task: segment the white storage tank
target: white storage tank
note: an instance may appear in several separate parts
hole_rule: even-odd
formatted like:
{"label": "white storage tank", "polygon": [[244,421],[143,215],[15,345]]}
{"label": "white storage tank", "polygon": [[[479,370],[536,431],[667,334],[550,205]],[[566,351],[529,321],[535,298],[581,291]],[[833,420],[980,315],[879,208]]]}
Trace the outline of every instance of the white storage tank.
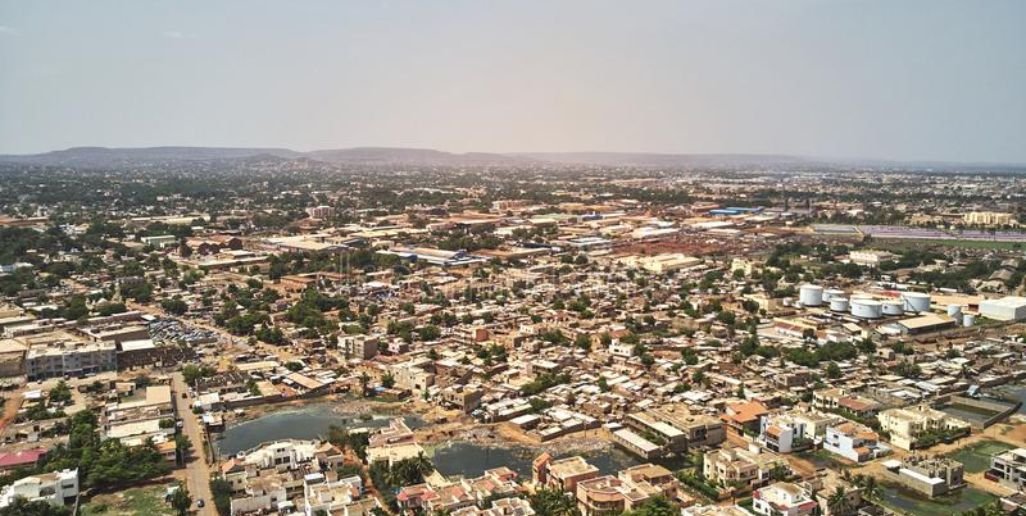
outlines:
{"label": "white storage tank", "polygon": [[904,314],[904,305],[902,302],[894,301],[886,301],[882,303],[882,311],[884,315],[895,316],[899,316]]}
{"label": "white storage tank", "polygon": [[961,313],[961,305],[955,304],[948,304],[947,307],[947,315],[951,317],[955,317]]}
{"label": "white storage tank", "polygon": [[882,307],[880,302],[871,299],[859,298],[850,300],[850,311],[853,316],[864,319],[876,319],[882,317]]}
{"label": "white storage tank", "polygon": [[845,292],[840,289],[832,288],[824,291],[823,300],[825,302],[829,302],[836,298],[841,297],[845,297]]}
{"label": "white storage tank", "polygon": [[902,295],[905,305],[905,309],[910,312],[929,312],[930,310],[931,299],[929,294],[917,292],[904,292]]}
{"label": "white storage tank", "polygon": [[838,312],[848,312],[849,308],[849,303],[847,298],[839,296],[835,296],[830,299],[829,305],[831,311]]}
{"label": "white storage tank", "polygon": [[817,285],[807,284],[801,286],[799,290],[799,302],[804,306],[819,306],[823,304],[823,287]]}
{"label": "white storage tank", "polygon": [[963,316],[962,325],[967,328],[974,326],[976,317],[974,314],[964,314]]}

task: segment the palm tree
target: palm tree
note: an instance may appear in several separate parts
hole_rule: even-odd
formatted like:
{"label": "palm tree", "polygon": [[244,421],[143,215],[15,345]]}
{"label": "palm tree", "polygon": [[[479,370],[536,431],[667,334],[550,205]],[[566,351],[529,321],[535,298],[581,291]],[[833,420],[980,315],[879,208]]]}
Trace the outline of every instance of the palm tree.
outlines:
{"label": "palm tree", "polygon": [[870,476],[866,476],[864,482],[863,488],[863,492],[865,497],[871,499],[875,499],[879,497],[880,493],[879,487],[877,484],[875,477]]}
{"label": "palm tree", "polygon": [[370,376],[366,372],[362,372],[359,378],[360,383],[362,388],[361,393],[365,397],[367,392],[367,387],[370,381]]}
{"label": "palm tree", "polygon": [[426,477],[426,476],[431,474],[435,469],[431,461],[421,452],[415,458],[409,459],[414,470],[422,476]]}
{"label": "palm tree", "polygon": [[852,508],[847,496],[847,494],[844,488],[845,487],[837,486],[834,491],[827,499],[827,506],[831,514],[843,515],[848,513]]}

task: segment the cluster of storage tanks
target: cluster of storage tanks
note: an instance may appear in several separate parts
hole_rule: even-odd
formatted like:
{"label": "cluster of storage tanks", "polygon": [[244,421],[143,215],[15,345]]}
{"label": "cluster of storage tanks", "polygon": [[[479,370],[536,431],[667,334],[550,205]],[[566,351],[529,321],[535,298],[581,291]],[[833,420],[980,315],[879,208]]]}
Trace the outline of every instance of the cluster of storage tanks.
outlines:
{"label": "cluster of storage tanks", "polygon": [[[801,285],[799,292],[799,302],[801,306],[811,307],[828,306],[830,311],[837,313],[849,313],[855,317],[863,319],[877,319],[887,316],[901,316],[907,313],[929,313],[931,308],[931,298],[929,294],[918,292],[902,292],[899,299],[880,301],[866,295],[853,296],[849,299],[844,291],[839,289],[825,289],[821,286],[811,284]],[[970,327],[975,323],[975,315],[962,313],[961,306],[952,304],[947,307],[947,315],[963,326]]]}
{"label": "cluster of storage tanks", "polygon": [[908,312],[929,312],[931,300],[928,294],[913,292],[903,292],[900,299],[879,301],[868,296],[856,296],[849,299],[843,290],[837,289],[826,289],[817,285],[807,284],[801,286],[799,290],[799,302],[802,306],[817,307],[827,304],[832,312],[849,313],[856,317],[866,319],[877,319],[885,316],[900,316]]}

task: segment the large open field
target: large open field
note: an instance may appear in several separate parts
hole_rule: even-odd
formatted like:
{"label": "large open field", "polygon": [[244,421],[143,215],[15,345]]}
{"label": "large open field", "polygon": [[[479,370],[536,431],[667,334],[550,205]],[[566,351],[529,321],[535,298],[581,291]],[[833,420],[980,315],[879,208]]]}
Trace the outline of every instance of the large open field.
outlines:
{"label": "large open field", "polygon": [[946,247],[977,249],[1013,250],[1026,248],[1026,244],[1019,242],[980,240],[934,239],[910,239],[874,237],[874,247],[887,250],[895,250],[915,248]]}
{"label": "large open field", "polygon": [[972,510],[994,501],[995,497],[985,492],[972,487],[964,487],[952,494],[931,499],[912,491],[892,485],[887,485],[882,488],[881,502],[888,508],[900,514],[919,516],[948,516]]}
{"label": "large open field", "polygon": [[993,440],[985,440],[971,444],[948,455],[951,458],[962,463],[965,467],[965,471],[969,473],[977,473],[982,472],[989,468],[992,456],[996,454],[1014,448],[1009,444]]}
{"label": "large open field", "polygon": [[175,512],[168,503],[164,503],[164,496],[168,485],[156,485],[129,489],[116,493],[97,495],[81,507],[80,513],[86,516],[133,516],[137,515],[174,516]]}

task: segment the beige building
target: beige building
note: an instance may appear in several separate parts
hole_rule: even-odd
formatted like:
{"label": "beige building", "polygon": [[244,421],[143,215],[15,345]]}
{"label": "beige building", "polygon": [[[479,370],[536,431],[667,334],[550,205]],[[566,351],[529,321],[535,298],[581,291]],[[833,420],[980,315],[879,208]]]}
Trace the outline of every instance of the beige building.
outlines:
{"label": "beige building", "polygon": [[575,493],[579,508],[583,516],[617,515],[635,508],[656,496],[670,496],[677,489],[678,484],[671,471],[661,466],[650,464],[643,464],[623,470],[618,476],[607,475],[579,482]]}
{"label": "beige building", "polygon": [[112,342],[87,342],[76,336],[63,331],[50,332],[20,337],[16,339],[28,347],[25,358],[25,374],[31,381],[66,376],[82,377],[106,371],[116,370],[116,344]]}
{"label": "beige building", "polygon": [[771,471],[775,468],[787,466],[787,460],[776,454],[757,451],[741,448],[724,448],[710,451],[704,454],[703,469],[703,476],[711,482],[718,483],[726,486],[735,483],[751,487],[758,486],[769,480]]}
{"label": "beige building", "polygon": [[881,412],[878,417],[882,430],[890,434],[889,442],[899,448],[906,450],[912,450],[923,437],[933,434],[950,431],[968,429],[969,423],[952,417],[941,411],[932,408],[926,405],[919,405],[910,407],[892,409]]}
{"label": "beige building", "polygon": [[534,460],[533,467],[534,480],[536,484],[568,493],[575,493],[579,482],[599,477],[599,469],[590,464],[582,457],[576,456],[555,460],[548,453],[544,453]]}
{"label": "beige building", "polygon": [[963,214],[962,219],[965,224],[972,225],[997,226],[1016,225],[1017,223],[1014,213],[983,211],[975,211]]}
{"label": "beige building", "polygon": [[884,463],[888,478],[897,482],[908,488],[919,492],[929,497],[935,497],[965,486],[963,465],[955,460],[940,458],[929,459],[912,456],[901,461],[897,460],[890,460]]}

